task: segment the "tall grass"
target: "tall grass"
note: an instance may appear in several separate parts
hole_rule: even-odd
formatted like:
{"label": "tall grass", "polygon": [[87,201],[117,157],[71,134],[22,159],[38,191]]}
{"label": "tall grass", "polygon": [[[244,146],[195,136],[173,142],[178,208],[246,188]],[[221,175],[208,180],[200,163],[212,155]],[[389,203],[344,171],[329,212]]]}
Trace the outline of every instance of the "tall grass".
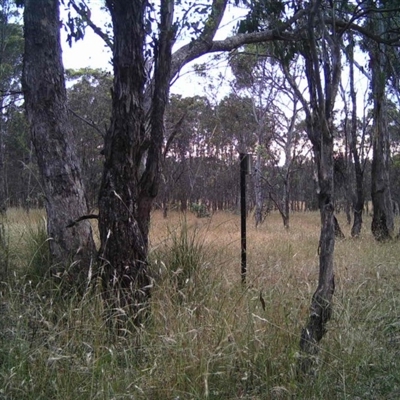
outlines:
{"label": "tall grass", "polygon": [[102,305],[100,289],[95,283],[84,296],[57,297],[47,290],[46,278],[35,281],[26,278],[35,254],[32,248],[40,249],[41,240],[31,240],[28,232],[36,232],[42,217],[9,217],[10,252],[15,278],[3,284],[0,302],[0,398],[13,399],[400,399],[400,293],[399,242],[376,244],[366,228],[360,240],[349,239],[349,227],[340,219],[348,238],[337,243],[335,256],[336,282],[334,317],[321,344],[317,374],[309,380],[300,381],[296,374],[300,333],[306,319],[311,298],[318,280],[318,260],[319,216],[313,213],[293,214],[289,233],[283,228],[279,215],[272,214],[256,231],[249,220],[247,287],[242,287],[240,279],[240,247],[239,218],[222,212],[207,219],[172,214],[166,221],[156,212],[152,218],[151,241],[151,259],[155,280],[151,300],[151,317],[146,325],[118,336],[109,330]]}

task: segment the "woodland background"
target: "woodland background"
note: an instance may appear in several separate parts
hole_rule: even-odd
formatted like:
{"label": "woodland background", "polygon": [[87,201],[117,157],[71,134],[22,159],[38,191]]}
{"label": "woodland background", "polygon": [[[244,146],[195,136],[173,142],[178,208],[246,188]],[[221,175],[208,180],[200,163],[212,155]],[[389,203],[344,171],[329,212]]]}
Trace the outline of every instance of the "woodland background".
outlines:
{"label": "woodland background", "polygon": [[[2,321],[0,356],[4,398],[331,398],[397,398],[399,393],[398,249],[399,147],[399,79],[400,9],[395,1],[255,1],[235,4],[249,10],[230,38],[214,39],[229,2],[219,0],[203,5],[162,0],[159,5],[140,1],[106,0],[103,9],[111,14],[112,24],[98,28],[91,19],[90,4],[80,1],[59,2],[74,12],[62,24],[70,42],[81,39],[86,28],[93,28],[113,51],[113,72],[90,69],[64,71],[61,57],[59,3],[47,0],[16,1],[22,12],[10,1],[2,0],[0,62],[1,113],[0,118],[0,165]],[[207,76],[211,64],[223,58],[233,72],[229,88],[222,96],[215,84],[213,97],[169,95],[170,83],[185,65],[210,52],[219,54],[194,67],[200,78]],[[253,164],[248,182],[249,249],[250,271],[244,286],[237,271],[239,190],[239,153],[252,153]],[[174,42],[181,33],[191,40],[175,51]]]}

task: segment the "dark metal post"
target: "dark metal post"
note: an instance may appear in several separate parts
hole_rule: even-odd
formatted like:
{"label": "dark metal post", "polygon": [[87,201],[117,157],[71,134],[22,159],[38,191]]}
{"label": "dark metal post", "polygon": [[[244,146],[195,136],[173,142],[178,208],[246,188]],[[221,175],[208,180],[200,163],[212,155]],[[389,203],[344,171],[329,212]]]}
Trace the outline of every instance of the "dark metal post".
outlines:
{"label": "dark metal post", "polygon": [[247,163],[247,159],[248,155],[241,153],[239,154],[240,166],[240,194],[241,216],[241,274],[242,284],[246,283],[246,274],[247,270],[246,261],[246,185]]}

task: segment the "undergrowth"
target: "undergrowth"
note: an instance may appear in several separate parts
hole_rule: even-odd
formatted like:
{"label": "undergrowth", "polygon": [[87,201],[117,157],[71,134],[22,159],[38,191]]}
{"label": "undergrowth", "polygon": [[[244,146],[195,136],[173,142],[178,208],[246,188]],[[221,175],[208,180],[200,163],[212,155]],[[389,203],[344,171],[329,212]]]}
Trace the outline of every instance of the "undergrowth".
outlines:
{"label": "undergrowth", "polygon": [[210,220],[172,215],[167,222],[157,215],[153,218],[151,264],[154,277],[154,285],[151,298],[151,316],[144,326],[117,334],[108,328],[99,282],[93,282],[84,294],[71,292],[64,297],[46,272],[49,268],[47,254],[42,252],[46,238],[39,218],[16,227],[10,222],[8,235],[12,239],[8,248],[12,278],[2,283],[0,305],[0,399],[287,399],[400,399],[400,295],[399,242],[377,244],[366,230],[360,240],[346,239],[337,243],[335,256],[336,282],[334,317],[322,342],[315,376],[300,380],[296,373],[300,333],[306,320],[309,304],[318,279],[318,214],[293,214],[290,232],[283,229],[278,215],[271,215],[264,225],[255,230],[249,225],[247,286],[240,283],[240,242],[238,217],[227,214],[216,214]]}

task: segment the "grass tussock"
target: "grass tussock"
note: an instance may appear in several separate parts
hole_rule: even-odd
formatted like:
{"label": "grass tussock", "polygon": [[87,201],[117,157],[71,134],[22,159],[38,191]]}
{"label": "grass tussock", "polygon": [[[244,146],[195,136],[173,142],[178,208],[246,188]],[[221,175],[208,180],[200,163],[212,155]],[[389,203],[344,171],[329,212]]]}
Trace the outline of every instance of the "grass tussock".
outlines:
{"label": "grass tussock", "polygon": [[279,215],[271,214],[262,226],[255,230],[250,219],[248,225],[248,273],[246,287],[240,284],[240,237],[238,216],[222,212],[204,220],[172,213],[166,221],[158,212],[153,215],[151,234],[151,267],[155,280],[151,300],[151,315],[145,326],[116,336],[108,327],[97,282],[84,294],[61,296],[46,277],[47,257],[41,250],[46,239],[42,229],[42,215],[11,211],[4,226],[8,241],[7,254],[13,278],[2,282],[0,304],[0,398],[9,399],[346,399],[400,399],[400,242],[376,243],[368,231],[368,219],[361,239],[351,240],[345,221],[339,218],[348,239],[337,242],[335,255],[336,285],[334,317],[321,344],[317,374],[312,379],[300,381],[296,373],[300,332],[306,320],[309,304],[318,279],[318,261],[319,217],[317,213],[293,214],[289,232],[283,228]]}

